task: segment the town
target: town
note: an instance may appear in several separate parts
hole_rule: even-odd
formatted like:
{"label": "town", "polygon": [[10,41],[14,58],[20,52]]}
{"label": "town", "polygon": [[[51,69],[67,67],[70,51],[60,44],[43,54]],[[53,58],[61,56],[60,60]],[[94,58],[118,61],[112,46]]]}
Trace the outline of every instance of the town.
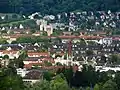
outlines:
{"label": "town", "polygon": [[[23,15],[21,16],[17,14],[0,14],[0,51],[0,63],[1,71],[3,67],[4,68],[12,68],[16,69],[16,73],[21,77],[23,82],[26,83],[34,84],[41,81],[45,78],[51,81],[51,77],[55,77],[57,73],[63,72],[69,74],[67,80],[68,84],[71,86],[79,87],[80,85],[85,86],[84,84],[80,84],[83,81],[77,81],[78,76],[83,70],[84,72],[85,67],[94,68],[94,72],[104,73],[105,77],[119,78],[117,79],[120,80],[119,76],[117,77],[115,73],[120,72],[120,35],[120,12],[111,12],[109,9],[107,12],[103,11],[99,11],[95,12],[90,11],[63,13],[56,15],[47,15],[43,16],[38,12],[32,14],[28,16]],[[85,89],[77,89],[80,90],[94,90],[89,88],[94,87],[93,84],[99,85],[95,82],[90,79],[90,83],[86,81],[87,85],[92,85]],[[71,81],[71,73],[64,72],[63,69],[72,70],[73,76],[76,80]],[[93,89],[96,90],[120,90],[118,89]],[[50,90],[48,89],[24,89],[26,90]],[[52,90],[75,90],[73,89],[64,89],[49,89]],[[16,90],[14,89],[0,89],[3,90]],[[105,73],[110,73],[107,77]],[[89,74],[92,72],[89,72],[85,71]],[[104,75],[100,77],[103,79]],[[80,82],[79,85],[77,82]],[[93,76],[96,78],[93,74],[92,78]],[[62,86],[65,87],[67,86]]]}

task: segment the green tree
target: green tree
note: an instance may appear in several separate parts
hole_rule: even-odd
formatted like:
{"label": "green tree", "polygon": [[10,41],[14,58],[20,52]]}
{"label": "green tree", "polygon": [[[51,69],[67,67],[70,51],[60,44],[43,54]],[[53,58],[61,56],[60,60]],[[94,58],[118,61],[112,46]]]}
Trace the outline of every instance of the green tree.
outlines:
{"label": "green tree", "polygon": [[91,50],[87,50],[86,53],[87,56],[93,55],[93,51]]}
{"label": "green tree", "polygon": [[3,34],[7,34],[7,30],[2,30],[1,33]]}
{"label": "green tree", "polygon": [[64,66],[59,62],[57,62],[56,65],[59,66]]}
{"label": "green tree", "polygon": [[18,42],[16,43],[32,43],[33,41],[31,37],[20,37],[19,38],[18,37],[16,41]]}
{"label": "green tree", "polygon": [[18,6],[19,8],[22,2],[22,0],[8,0],[9,2],[10,7],[11,6],[13,10],[12,11],[16,13],[18,8]]}
{"label": "green tree", "polygon": [[31,90],[50,90],[50,83],[48,81],[44,80],[38,82],[34,84],[33,84],[32,88],[34,88]]}
{"label": "green tree", "polygon": [[27,53],[28,52],[23,50],[19,52],[21,53],[20,54],[18,58],[15,58],[15,63],[17,68],[24,68],[24,65],[23,60],[24,60],[28,57]]}
{"label": "green tree", "polygon": [[32,33],[32,34],[36,32],[37,31],[33,29],[29,31]]}
{"label": "green tree", "polygon": [[0,40],[0,44],[8,44],[7,40],[2,38]]}
{"label": "green tree", "polygon": [[59,36],[63,33],[59,30],[53,30],[53,32],[52,36]]}
{"label": "green tree", "polygon": [[49,72],[44,72],[43,77],[45,80],[50,81],[51,81],[54,75],[55,74],[51,71],[47,71]]}
{"label": "green tree", "polygon": [[23,83],[21,78],[18,76],[6,76],[6,78],[5,76],[1,82],[3,87],[2,86],[3,89],[1,90],[8,90],[6,89],[11,90],[9,89],[14,90],[21,90],[23,88],[23,84],[21,83]]}
{"label": "green tree", "polygon": [[15,32],[11,30],[10,29],[9,34],[13,35],[14,33]]}
{"label": "green tree", "polygon": [[90,90],[90,87],[87,87],[86,90]]}
{"label": "green tree", "polygon": [[86,43],[84,39],[80,39],[80,44],[82,45],[86,45]]}
{"label": "green tree", "polygon": [[94,90],[100,90],[99,85],[97,83],[94,87]]}
{"label": "green tree", "polygon": [[72,78],[74,73],[73,70],[72,66],[68,69],[63,68],[63,73],[68,83],[69,85]]}
{"label": "green tree", "polygon": [[119,90],[120,90],[120,72],[118,72],[115,74],[115,78],[114,79],[117,85],[118,89]]}
{"label": "green tree", "polygon": [[120,59],[118,55],[114,54],[110,56],[110,61],[108,61],[112,64],[119,64],[120,63]]}
{"label": "green tree", "polygon": [[47,66],[52,66],[52,63],[47,61],[44,61],[44,65]]}
{"label": "green tree", "polygon": [[[98,0],[91,0],[93,1],[87,0],[88,1],[84,0],[25,0],[27,1],[21,0],[7,0],[5,3],[3,2],[0,3],[0,7],[1,7],[0,11],[3,12],[8,12],[6,13],[12,12],[16,13],[16,12],[20,13],[21,12],[25,13],[27,15],[37,11],[44,15],[45,14],[50,14],[48,15],[52,14],[55,15],[59,13],[63,13],[62,17],[60,21],[64,22],[68,22],[69,19],[65,18],[66,17],[63,12],[70,12],[87,11],[105,11],[110,10],[114,12],[116,11],[120,11],[120,5],[119,7],[120,3],[119,0],[112,0],[108,1]],[[89,23],[86,23],[90,26],[89,27],[92,25],[92,21],[89,21]],[[40,7],[42,8],[39,8]],[[84,29],[84,26],[83,27]]]}
{"label": "green tree", "polygon": [[69,90],[69,87],[66,81],[62,78],[60,77],[62,76],[58,75],[53,79],[55,80],[50,81],[50,90]]}
{"label": "green tree", "polygon": [[0,74],[0,89],[3,90],[23,90],[24,88],[23,82],[21,77],[16,74],[15,69],[11,68],[3,68]]}
{"label": "green tree", "polygon": [[48,36],[47,32],[44,31],[42,34],[42,36]]}
{"label": "green tree", "polygon": [[117,90],[117,84],[111,80],[110,80],[106,81],[106,82],[103,86],[103,90]]}
{"label": "green tree", "polygon": [[3,59],[9,59],[9,56],[8,55],[4,55]]}

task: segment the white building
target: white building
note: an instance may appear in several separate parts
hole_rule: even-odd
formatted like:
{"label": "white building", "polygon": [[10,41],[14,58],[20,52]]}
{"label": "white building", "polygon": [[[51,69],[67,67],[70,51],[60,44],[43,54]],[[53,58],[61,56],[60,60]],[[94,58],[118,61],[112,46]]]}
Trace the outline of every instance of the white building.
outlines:
{"label": "white building", "polygon": [[63,66],[64,64],[68,66],[71,65],[72,61],[70,60],[66,60],[61,58],[57,58],[54,60],[56,65],[59,61]]}
{"label": "white building", "polygon": [[49,37],[53,32],[53,28],[52,25],[46,25],[48,26],[44,27],[44,31],[46,31]]}
{"label": "white building", "polygon": [[97,72],[99,70],[101,72],[106,72],[110,70],[115,71],[115,72],[120,71],[120,67],[110,67],[100,66],[96,66],[95,68]]}
{"label": "white building", "polygon": [[102,38],[104,39],[100,39],[98,43],[100,44],[104,44],[109,45],[112,43],[112,38]]}
{"label": "white building", "polygon": [[35,80],[37,79],[23,79],[23,83],[24,82],[28,83],[26,82],[33,84],[40,81],[39,79]]}
{"label": "white building", "polygon": [[39,20],[40,27],[40,31],[44,31],[47,32],[48,36],[50,36],[53,32],[53,25],[50,24],[48,25],[46,20]]}
{"label": "white building", "polygon": [[21,23],[19,27],[20,29],[24,29],[23,25]]}
{"label": "white building", "polygon": [[39,21],[40,27],[40,31],[44,31],[44,29],[47,25],[47,21],[43,20],[41,20]]}
{"label": "white building", "polygon": [[24,68],[25,69],[17,68],[19,69],[15,69],[17,70],[17,74],[21,76],[21,77],[25,77],[25,75],[30,71],[28,71]]}

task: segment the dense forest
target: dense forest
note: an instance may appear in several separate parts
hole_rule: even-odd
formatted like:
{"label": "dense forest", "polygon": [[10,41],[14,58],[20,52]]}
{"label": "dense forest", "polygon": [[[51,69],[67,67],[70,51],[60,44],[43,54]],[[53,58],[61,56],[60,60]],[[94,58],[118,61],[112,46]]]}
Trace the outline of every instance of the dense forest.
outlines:
{"label": "dense forest", "polygon": [[110,10],[114,12],[116,11],[120,11],[120,0],[0,0],[0,12],[5,13],[14,13],[29,14],[35,12],[41,12],[43,14],[55,14],[63,12],[78,11],[105,11]]}

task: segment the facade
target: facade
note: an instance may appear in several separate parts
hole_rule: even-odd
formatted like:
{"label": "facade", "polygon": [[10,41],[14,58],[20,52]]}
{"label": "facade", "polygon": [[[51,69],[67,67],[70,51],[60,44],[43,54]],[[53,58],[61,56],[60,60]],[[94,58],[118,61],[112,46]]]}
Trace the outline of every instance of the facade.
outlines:
{"label": "facade", "polygon": [[46,31],[49,37],[53,32],[53,28],[52,25],[47,25],[44,27],[44,31]]}
{"label": "facade", "polygon": [[2,57],[6,55],[10,56],[9,57],[9,59],[14,59],[15,57],[18,58],[19,56],[19,51],[9,50],[1,50],[0,52],[0,56],[2,56]]}
{"label": "facade", "polygon": [[25,77],[25,76],[29,71],[26,70],[26,68],[22,69],[23,68],[17,68],[19,69],[15,69],[17,70],[17,74],[21,76],[21,77]]}
{"label": "facade", "polygon": [[102,38],[104,39],[99,39],[101,40],[97,43],[109,45],[112,43],[112,38]]}

